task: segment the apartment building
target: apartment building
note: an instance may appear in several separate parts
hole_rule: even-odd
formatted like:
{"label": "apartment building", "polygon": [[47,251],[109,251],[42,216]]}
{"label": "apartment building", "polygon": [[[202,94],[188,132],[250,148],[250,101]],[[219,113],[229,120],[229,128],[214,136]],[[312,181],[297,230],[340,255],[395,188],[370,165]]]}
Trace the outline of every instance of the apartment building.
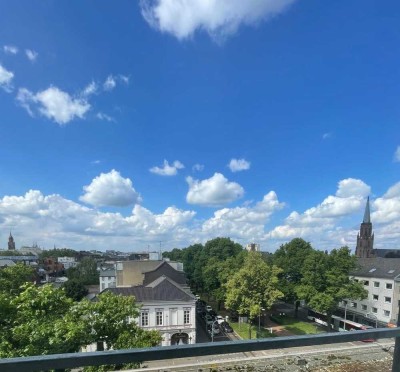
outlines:
{"label": "apartment building", "polygon": [[358,270],[352,273],[352,277],[362,283],[368,292],[368,297],[364,300],[359,301],[353,300],[346,300],[340,303],[340,309],[345,313],[348,319],[364,324],[381,327],[390,326],[395,326],[398,316],[400,301],[400,259],[386,258],[365,258],[357,260],[360,266]]}

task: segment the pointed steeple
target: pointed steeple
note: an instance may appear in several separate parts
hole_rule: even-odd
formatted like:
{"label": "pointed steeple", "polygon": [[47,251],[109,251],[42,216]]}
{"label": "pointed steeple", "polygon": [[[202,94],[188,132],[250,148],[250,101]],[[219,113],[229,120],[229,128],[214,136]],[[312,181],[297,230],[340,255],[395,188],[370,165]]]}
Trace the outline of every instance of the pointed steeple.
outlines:
{"label": "pointed steeple", "polygon": [[371,223],[370,218],[370,209],[369,200],[369,196],[368,196],[366,205],[365,210],[363,221],[363,223]]}

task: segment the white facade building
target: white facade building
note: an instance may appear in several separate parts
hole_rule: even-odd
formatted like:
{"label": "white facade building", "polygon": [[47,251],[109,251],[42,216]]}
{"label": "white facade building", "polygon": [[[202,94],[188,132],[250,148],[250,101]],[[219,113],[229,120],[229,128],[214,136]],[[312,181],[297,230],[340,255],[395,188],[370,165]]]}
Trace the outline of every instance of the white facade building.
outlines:
{"label": "white facade building", "polygon": [[108,288],[112,288],[116,287],[116,271],[113,269],[108,269],[106,270],[101,270],[99,276],[99,291],[101,292],[106,289]]}
{"label": "white facade building", "polygon": [[247,244],[245,248],[246,248],[246,250],[250,252],[250,251],[254,251],[259,252],[260,250],[260,245],[255,243],[251,243]]}
{"label": "white facade building", "polygon": [[109,288],[108,290],[115,294],[129,296],[134,296],[137,302],[141,307],[139,316],[136,320],[137,324],[144,329],[155,330],[159,331],[162,337],[161,345],[165,346],[183,344],[194,344],[196,341],[196,299],[193,294],[189,293],[178,284],[171,279],[163,275],[152,282],[145,285],[126,287]]}
{"label": "white facade building", "polygon": [[57,259],[58,263],[61,263],[64,267],[65,271],[66,270],[70,268],[76,267],[78,263],[75,258],[76,257],[58,257]]}
{"label": "white facade building", "polygon": [[358,262],[360,269],[353,273],[352,277],[362,283],[368,292],[368,297],[364,300],[359,301],[353,300],[347,300],[340,303],[340,307],[346,314],[348,319],[364,324],[368,324],[372,326],[395,326],[398,316],[400,301],[400,260],[395,258],[359,258]]}

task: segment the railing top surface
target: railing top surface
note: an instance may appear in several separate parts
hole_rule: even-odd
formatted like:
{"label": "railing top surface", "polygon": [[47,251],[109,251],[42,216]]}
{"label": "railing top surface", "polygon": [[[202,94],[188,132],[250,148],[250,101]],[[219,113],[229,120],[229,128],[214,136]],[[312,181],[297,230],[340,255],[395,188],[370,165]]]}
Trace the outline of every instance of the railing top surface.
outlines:
{"label": "railing top surface", "polygon": [[230,341],[185,345],[181,345],[136,349],[116,350],[97,352],[58,354],[17,358],[0,359],[0,371],[7,372],[34,371],[38,370],[70,368],[92,365],[115,364],[138,362],[219,354],[265,350],[326,344],[382,338],[400,337],[400,327],[396,328],[372,329],[350,332],[339,332],[314,335],[291,336],[251,340]]}

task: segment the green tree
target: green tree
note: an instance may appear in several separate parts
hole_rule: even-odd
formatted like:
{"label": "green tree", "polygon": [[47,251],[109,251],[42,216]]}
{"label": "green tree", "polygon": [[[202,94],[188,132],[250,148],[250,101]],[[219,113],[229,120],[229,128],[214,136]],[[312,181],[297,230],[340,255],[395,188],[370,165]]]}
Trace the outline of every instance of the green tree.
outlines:
{"label": "green tree", "polygon": [[[96,342],[99,350],[103,349],[104,343],[107,349],[114,348],[124,345],[129,345],[126,343],[129,336],[133,341],[139,342],[138,335],[143,333],[133,320],[138,317],[139,313],[138,306],[136,305],[134,297],[128,296],[120,296],[112,294],[110,291],[105,291],[98,296],[96,301],[82,301],[75,306],[74,310],[83,323],[85,328],[90,334],[90,343]],[[154,340],[157,334],[157,344],[161,341],[158,332],[152,332],[147,340]]]}
{"label": "green tree", "polygon": [[300,238],[296,238],[281,246],[273,255],[273,263],[283,270],[279,276],[279,288],[284,294],[286,302],[295,302],[295,317],[297,317],[298,309],[300,302],[297,297],[296,288],[300,283],[303,276],[302,273],[304,262],[307,258],[314,250],[309,242],[307,242]]}
{"label": "green tree", "polygon": [[326,314],[328,319],[328,330],[331,330],[330,324],[333,313],[338,307],[339,302],[348,299],[361,300],[366,298],[368,293],[364,288],[362,284],[356,281],[349,276],[351,271],[357,268],[356,256],[352,255],[348,247],[332,250],[329,254],[319,251],[315,251],[310,254],[305,261],[303,266],[301,283],[296,289],[297,294],[300,299],[304,299],[311,308],[318,312]]}
{"label": "green tree", "polygon": [[24,284],[28,282],[33,282],[35,278],[35,271],[32,267],[19,263],[14,266],[10,266],[0,270],[0,291],[5,292],[12,294],[16,294],[20,292],[20,287]]}
{"label": "green tree", "polygon": [[99,284],[99,273],[97,270],[97,263],[95,259],[91,257],[84,257],[78,264],[76,268],[69,268],[66,272],[68,279],[74,279],[80,281],[85,285],[90,285]]}
{"label": "green tree", "polygon": [[83,298],[88,294],[88,291],[84,284],[79,280],[75,279],[71,279],[64,283],[62,287],[64,290],[66,294],[66,296],[74,300],[75,301],[79,301]]}
{"label": "green tree", "polygon": [[[5,357],[11,357],[46,354],[56,353],[73,352],[78,351],[86,332],[76,320],[72,321],[68,321],[67,314],[73,304],[72,300],[66,297],[65,292],[48,285],[37,287],[32,284],[25,284],[18,295],[8,297],[8,308],[9,312],[3,320],[3,327],[0,336],[0,356]],[[3,306],[0,300],[0,307]]]}
{"label": "green tree", "polygon": [[76,352],[82,347],[97,342],[105,343],[107,348],[153,346],[159,343],[161,338],[157,332],[148,332],[139,328],[133,320],[138,315],[138,309],[133,297],[116,296],[109,292],[100,295],[97,302],[91,302],[85,299],[77,303],[67,297],[64,290],[48,285],[37,287],[32,284],[25,284],[19,293],[15,295],[0,291],[0,357],[13,357],[59,353]]}
{"label": "green tree", "polygon": [[[262,308],[269,309],[277,299],[281,298],[283,294],[278,288],[278,276],[281,271],[276,265],[270,266],[262,259],[262,255],[258,252],[249,252],[245,259],[244,263],[241,269],[237,271],[227,283],[226,286],[227,291],[225,304],[228,309],[235,310],[241,315],[245,315],[249,317],[251,323],[255,317],[259,316]],[[251,327],[249,327],[249,336],[251,339]]]}
{"label": "green tree", "polygon": [[67,248],[53,248],[55,249],[46,250],[42,251],[39,255],[39,259],[43,259],[47,257],[73,257],[77,258],[79,256],[79,252],[75,251],[75,250]]}

